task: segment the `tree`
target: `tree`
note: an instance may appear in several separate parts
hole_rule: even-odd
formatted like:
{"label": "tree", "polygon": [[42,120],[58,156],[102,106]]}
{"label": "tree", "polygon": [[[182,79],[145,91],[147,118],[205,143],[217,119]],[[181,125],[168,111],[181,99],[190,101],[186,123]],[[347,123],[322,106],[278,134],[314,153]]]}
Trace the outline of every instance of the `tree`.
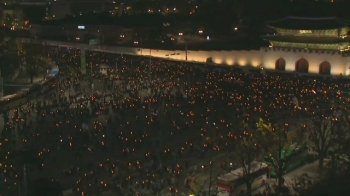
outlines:
{"label": "tree", "polygon": [[191,176],[192,177],[187,178],[185,182],[187,188],[194,194],[199,196],[203,195],[204,185],[205,187],[205,181],[204,183],[200,181],[195,177]]}
{"label": "tree", "polygon": [[51,62],[51,59],[47,57],[46,52],[46,47],[40,43],[34,42],[29,42],[31,43],[27,43],[23,44],[23,49],[25,56],[25,62],[26,60],[25,67],[27,72],[30,78],[31,82],[32,83],[33,83],[33,79],[35,75],[44,70],[46,70]]}
{"label": "tree", "polygon": [[[257,176],[252,174],[254,170],[261,169],[262,163],[259,159],[263,157],[264,151],[262,148],[261,143],[262,134],[258,131],[256,127],[250,128],[247,124],[243,124],[242,131],[235,136],[233,136],[235,140],[234,143],[234,150],[238,160],[237,160],[242,167],[242,176],[246,185],[246,190],[248,196],[252,195],[252,184]],[[259,168],[254,168],[254,166],[261,167]],[[255,161],[259,160],[259,162]],[[255,165],[252,163],[256,163]]]}
{"label": "tree", "polygon": [[47,74],[46,71],[47,70],[51,68],[52,60],[51,58],[47,57],[41,57],[36,59],[37,63],[37,69],[38,67],[37,71],[40,72],[42,71],[44,74],[44,78],[45,78]]}
{"label": "tree", "polygon": [[54,196],[63,196],[63,192],[61,184],[58,182],[53,180],[49,180],[45,178],[40,178],[33,182],[32,190],[30,195],[37,196],[45,196],[49,195]]}
{"label": "tree", "polygon": [[23,43],[20,40],[16,39],[11,39],[7,42],[11,43],[9,45],[9,49],[11,53],[15,54],[18,59],[18,62],[17,62],[20,68],[23,64],[23,60],[22,62],[24,56],[26,53],[26,52],[23,47]]}
{"label": "tree", "polygon": [[13,39],[5,40],[3,41],[2,48],[4,52],[0,55],[1,63],[1,71],[3,72],[3,76],[9,76],[13,74],[14,70],[15,70],[21,67],[24,51],[22,45],[22,44],[19,40],[15,39],[11,38]]}
{"label": "tree", "polygon": [[6,14],[4,19],[4,23],[7,28],[11,28],[12,26],[13,20],[13,16],[9,14]]}
{"label": "tree", "polygon": [[[293,191],[299,194],[300,195],[315,195],[313,194],[306,194],[304,193],[309,193],[312,191],[309,191],[315,189],[315,187],[320,188],[316,186],[319,185],[320,182],[309,176],[305,173],[306,174],[301,174],[303,175],[293,177],[289,182],[287,182],[289,187],[293,189]],[[318,195],[317,193],[316,195]]]}
{"label": "tree", "polygon": [[277,122],[272,125],[271,123],[266,124],[263,119],[259,119],[257,126],[258,130],[262,132],[263,137],[264,141],[263,144],[266,150],[269,157],[272,161],[270,166],[274,168],[278,181],[278,190],[282,190],[284,182],[283,176],[285,172],[289,166],[291,161],[292,154],[298,153],[299,145],[304,139],[304,137],[299,128],[290,128],[289,123],[282,122],[284,123],[277,123]]}
{"label": "tree", "polygon": [[[203,164],[202,169],[209,169],[210,171],[209,177],[206,180],[202,181],[194,176],[192,175],[185,179],[185,182],[186,188],[190,190],[194,195],[199,196],[203,196],[207,195],[209,196],[216,195],[218,194],[217,190],[213,190],[212,188],[212,184],[213,186],[216,179],[213,177],[216,176],[220,173],[217,173],[213,174],[213,163],[214,162],[210,161],[208,166],[210,167],[208,168],[206,168]],[[208,194],[205,193],[209,192],[208,193]]]}
{"label": "tree", "polygon": [[308,144],[311,148],[317,155],[319,163],[319,170],[322,171],[324,163],[324,160],[330,151],[336,148],[339,144],[340,139],[344,136],[344,129],[348,126],[343,117],[337,118],[337,114],[333,113],[338,111],[333,108],[329,108],[329,109],[317,107],[312,110],[311,109],[308,111],[309,117],[305,123],[302,127],[306,132],[308,137]]}
{"label": "tree", "polygon": [[30,83],[33,83],[34,77],[34,76],[36,73],[37,72],[36,67],[36,59],[32,56],[26,56],[26,62],[25,67],[26,65],[26,71],[28,74],[30,78]]}
{"label": "tree", "polygon": [[339,195],[343,196],[348,195],[350,194],[349,179],[349,170],[345,170],[337,175],[336,178],[331,179],[329,178],[322,178],[324,179],[315,178],[311,177],[306,174],[302,174],[301,176],[297,176],[292,179],[290,183],[290,187],[293,188],[294,192],[301,196],[306,196],[335,195]]}

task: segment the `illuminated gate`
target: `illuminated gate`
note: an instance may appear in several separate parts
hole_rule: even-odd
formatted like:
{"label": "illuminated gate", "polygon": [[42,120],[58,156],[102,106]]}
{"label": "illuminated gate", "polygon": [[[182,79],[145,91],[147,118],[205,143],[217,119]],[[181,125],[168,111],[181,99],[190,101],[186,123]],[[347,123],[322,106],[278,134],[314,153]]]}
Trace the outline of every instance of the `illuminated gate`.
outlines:
{"label": "illuminated gate", "polygon": [[328,61],[324,61],[320,64],[319,68],[319,72],[320,74],[329,75],[331,72],[331,66],[329,62]]}
{"label": "illuminated gate", "polygon": [[286,62],[285,59],[281,58],[280,58],[276,60],[275,65],[275,69],[278,70],[285,71]]}
{"label": "illuminated gate", "polygon": [[295,65],[295,71],[301,73],[308,73],[309,65],[308,61],[304,58],[302,58],[298,60]]}

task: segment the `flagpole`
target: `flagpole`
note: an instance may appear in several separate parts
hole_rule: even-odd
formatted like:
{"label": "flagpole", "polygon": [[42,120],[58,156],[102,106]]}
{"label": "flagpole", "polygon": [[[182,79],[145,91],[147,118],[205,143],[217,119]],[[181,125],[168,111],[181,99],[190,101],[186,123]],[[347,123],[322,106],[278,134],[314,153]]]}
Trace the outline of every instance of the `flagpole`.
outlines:
{"label": "flagpole", "polygon": [[186,58],[186,62],[188,58],[188,56],[187,43],[186,43],[185,48]]}
{"label": "flagpole", "polygon": [[151,58],[152,56],[151,51],[151,47],[150,50],[150,57],[149,61],[150,59],[149,68],[149,79],[151,82]]}
{"label": "flagpole", "polygon": [[117,68],[118,58],[118,50],[116,48],[116,55],[117,59],[116,57],[116,63],[115,72],[117,72]]}
{"label": "flagpole", "polygon": [[0,77],[1,91],[1,96],[0,97],[3,97],[4,95],[4,90],[3,79],[1,71],[1,68],[0,71]]}

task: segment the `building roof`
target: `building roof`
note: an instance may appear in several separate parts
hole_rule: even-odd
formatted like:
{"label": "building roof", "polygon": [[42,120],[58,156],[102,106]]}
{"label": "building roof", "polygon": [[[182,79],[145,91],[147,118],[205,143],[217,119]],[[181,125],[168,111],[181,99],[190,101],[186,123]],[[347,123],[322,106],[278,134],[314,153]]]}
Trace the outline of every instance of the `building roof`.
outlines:
{"label": "building roof", "polygon": [[74,16],[69,16],[63,19],[47,20],[42,21],[36,24],[47,25],[54,25],[71,24],[75,24],[94,25],[115,25],[116,23],[116,18],[115,18],[104,13],[100,14],[90,13],[92,14],[85,14],[81,16],[73,17]]}
{"label": "building roof", "polygon": [[350,41],[349,39],[345,39],[334,37],[311,37],[293,36],[284,36],[272,35],[270,36],[263,36],[263,39],[270,41],[289,42],[299,43],[303,43],[328,44],[332,44],[348,42]]}
{"label": "building roof", "polygon": [[288,29],[301,30],[320,30],[331,29],[335,29],[348,26],[348,22],[345,20],[337,18],[338,17],[313,18],[299,17],[289,16],[279,20],[266,22],[267,25],[270,26],[278,28]]}

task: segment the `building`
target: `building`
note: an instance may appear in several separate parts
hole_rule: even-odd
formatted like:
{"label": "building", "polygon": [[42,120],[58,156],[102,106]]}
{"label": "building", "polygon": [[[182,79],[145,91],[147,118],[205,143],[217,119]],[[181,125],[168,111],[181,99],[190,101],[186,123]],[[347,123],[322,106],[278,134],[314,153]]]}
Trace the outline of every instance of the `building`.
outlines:
{"label": "building", "polygon": [[113,15],[119,16],[119,17],[123,15],[132,15],[134,12],[131,5],[130,6],[130,2],[117,4],[116,2],[112,3],[105,3],[105,11],[107,11]]}
{"label": "building", "polygon": [[108,2],[104,0],[74,0],[76,1],[68,0],[56,0],[46,3],[50,6],[47,6],[49,10],[49,11],[46,12],[51,13],[46,15],[46,19],[62,19],[69,15],[73,15],[77,16],[89,13],[99,13],[107,11],[114,4]]}
{"label": "building", "polygon": [[2,15],[1,16],[2,20],[2,24],[5,26],[13,28],[22,28],[24,24],[23,14],[23,10],[20,7],[16,6],[5,6],[2,11]]}
{"label": "building", "polygon": [[62,19],[66,17],[68,15],[72,15],[71,10],[71,5],[69,2],[65,1],[53,1],[55,2],[50,2],[50,6],[47,6],[46,11],[46,19]]}
{"label": "building", "polygon": [[133,29],[125,28],[111,24],[90,24],[78,23],[80,24],[73,23],[69,23],[65,21],[54,21],[47,21],[42,24],[32,24],[30,30],[30,34],[32,38],[47,39],[58,39],[64,41],[75,41],[84,43],[88,43],[92,39],[99,39],[101,43],[120,43],[132,40],[133,38]]}
{"label": "building", "polygon": [[49,24],[31,24],[30,29],[30,36],[35,39],[44,39],[48,38],[45,36],[49,35],[53,38],[55,39],[59,38],[63,38],[63,30],[61,25],[57,25],[52,23],[47,23]]}
{"label": "building", "polygon": [[[142,45],[135,47],[128,47],[105,45],[103,47],[104,51],[114,53],[117,51],[124,54],[141,55],[151,55],[152,57],[182,61],[217,64],[231,66],[241,66],[262,67],[267,69],[294,72],[303,74],[344,75],[348,76],[350,68],[350,50],[349,52],[350,41],[347,34],[349,30],[347,21],[334,17],[326,18],[313,18],[287,17],[279,20],[267,22],[267,25],[273,30],[270,35],[264,35],[262,38],[268,41],[270,45],[259,49],[249,50],[184,50],[171,50],[144,48],[141,49]],[[73,47],[95,49],[95,46],[84,43],[77,44],[77,43],[72,44],[65,42],[59,42],[51,41],[45,43],[56,45],[69,45]],[[128,31],[121,28],[109,26],[111,30],[108,35],[112,35],[121,36]],[[98,27],[91,27],[85,26],[79,28],[84,32],[90,32],[95,33]],[[71,26],[76,29],[72,32],[77,35],[79,26]],[[151,51],[147,53],[141,51]],[[105,34],[109,33],[104,30]]]}
{"label": "building", "polygon": [[350,66],[350,54],[349,50],[350,46],[350,40],[348,37],[348,33],[349,29],[347,21],[335,17],[321,18],[287,17],[279,20],[267,22],[267,26],[276,32],[262,37],[270,43],[269,48],[263,48],[263,65],[267,68],[280,70],[293,71],[303,73],[309,73],[330,74],[335,75],[344,74],[348,75]]}

